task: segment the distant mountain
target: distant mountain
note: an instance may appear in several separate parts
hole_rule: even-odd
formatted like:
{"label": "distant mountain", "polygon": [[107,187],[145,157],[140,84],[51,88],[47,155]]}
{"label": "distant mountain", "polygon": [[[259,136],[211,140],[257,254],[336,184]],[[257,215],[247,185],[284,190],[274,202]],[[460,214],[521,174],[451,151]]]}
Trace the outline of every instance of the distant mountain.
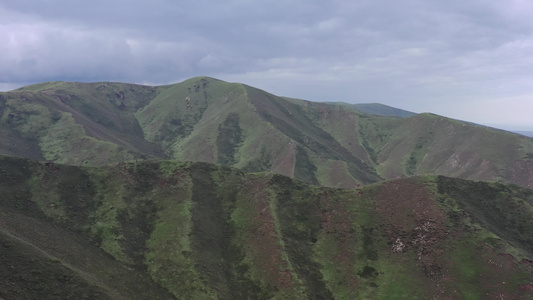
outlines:
{"label": "distant mountain", "polygon": [[438,176],[418,176],[379,183],[355,189],[336,189],[309,185],[273,173],[245,173],[241,170],[204,163],[145,160],[98,167],[82,167],[32,161],[0,156],[0,299],[84,298],[89,299],[442,299],[528,299],[533,297],[532,273],[533,269],[533,191],[512,185],[464,180]]}
{"label": "distant mountain", "polygon": [[411,117],[417,114],[415,113],[385,105],[377,103],[363,103],[361,104],[351,104],[354,108],[362,112],[374,115],[381,116],[391,116],[403,118]]}
{"label": "distant mountain", "polygon": [[[351,105],[339,103],[321,103],[279,97],[243,84],[226,82],[206,77],[196,77],[177,84],[153,87],[119,83],[82,83],[54,82],[39,84],[0,94],[0,154],[75,165],[102,165],[135,159],[152,158],[207,162],[236,167],[248,172],[271,172],[296,178],[312,184],[334,187],[353,187],[393,178],[427,173],[479,180],[510,182],[527,187],[533,186],[533,140],[519,135],[475,125],[430,114],[420,114],[405,118],[374,115],[362,112]],[[376,113],[402,115],[398,110],[374,104],[368,106]]]}
{"label": "distant mountain", "polygon": [[530,137],[533,137],[533,131],[514,131],[515,133]]}

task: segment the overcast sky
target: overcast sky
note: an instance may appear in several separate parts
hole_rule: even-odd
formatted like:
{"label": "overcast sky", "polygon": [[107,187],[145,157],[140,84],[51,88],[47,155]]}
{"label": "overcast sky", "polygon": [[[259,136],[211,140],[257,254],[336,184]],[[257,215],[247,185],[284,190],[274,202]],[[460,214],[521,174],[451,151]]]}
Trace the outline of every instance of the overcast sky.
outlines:
{"label": "overcast sky", "polygon": [[190,77],[204,75],[227,81],[246,83],[277,95],[317,101],[341,101],[355,103],[377,102],[416,112],[431,112],[450,117],[513,130],[533,130],[533,0],[400,0],[396,1],[322,0],[197,0],[193,1],[159,0],[146,1],[132,0],[17,0],[0,3],[0,90],[6,91],[26,84],[56,80],[89,82],[100,81],[116,81],[155,85],[180,82]]}

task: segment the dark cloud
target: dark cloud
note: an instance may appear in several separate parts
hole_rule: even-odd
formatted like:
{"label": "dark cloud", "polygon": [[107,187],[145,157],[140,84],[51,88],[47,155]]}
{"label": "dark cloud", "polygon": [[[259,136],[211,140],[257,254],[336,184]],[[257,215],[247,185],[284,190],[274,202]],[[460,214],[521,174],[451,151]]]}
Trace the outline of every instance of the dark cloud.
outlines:
{"label": "dark cloud", "polygon": [[533,23],[530,17],[533,12],[533,5],[523,0],[504,2],[494,0],[450,1],[405,0],[401,1],[311,1],[307,0],[267,1],[234,0],[226,1],[181,1],[157,0],[149,2],[117,0],[83,2],[60,0],[19,0],[0,4],[0,52],[0,87],[52,80],[102,81],[108,80],[156,84],[172,83],[195,75],[209,75],[225,80],[244,82],[278,94],[323,101],[380,102],[416,111],[432,111],[479,122],[490,120],[491,116],[461,111],[466,102],[491,105],[496,114],[498,100],[511,97],[515,103],[527,103],[533,66]]}

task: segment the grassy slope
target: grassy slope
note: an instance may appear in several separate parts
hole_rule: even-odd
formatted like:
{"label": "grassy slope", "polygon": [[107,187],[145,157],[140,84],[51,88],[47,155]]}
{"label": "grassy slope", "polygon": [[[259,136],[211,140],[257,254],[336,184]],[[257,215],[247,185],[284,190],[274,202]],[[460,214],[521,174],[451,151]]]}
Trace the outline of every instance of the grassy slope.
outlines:
{"label": "grassy slope", "polygon": [[[310,186],[276,174],[250,173],[204,163],[181,163],[166,161],[129,162],[106,167],[74,167],[35,163],[3,156],[0,161],[2,195],[0,206],[5,216],[23,215],[32,222],[46,224],[38,227],[48,235],[67,230],[68,237],[54,249],[43,240],[25,233],[3,217],[3,228],[59,259],[66,275],[77,273],[73,265],[94,277],[100,278],[129,266],[139,276],[148,276],[178,298],[227,299],[249,298],[260,299],[424,299],[433,297],[469,299],[506,297],[532,297],[533,221],[533,191],[520,187],[432,176],[414,177],[370,185],[362,188],[346,190]],[[29,257],[6,264],[9,257],[4,254],[2,265],[16,265],[25,280],[19,283],[20,290],[39,293],[33,282],[47,272],[60,272],[46,264],[47,256],[33,270],[26,269]],[[71,259],[67,254],[77,249],[69,239],[89,242],[115,259],[104,268],[96,260],[83,263]],[[89,294],[111,292],[87,277],[77,280],[78,286]],[[127,290],[133,275],[126,272],[121,281],[115,276],[105,280],[120,292]],[[55,286],[61,278],[51,277],[42,283],[47,287]],[[153,287],[144,290],[145,295],[162,295]],[[144,280],[131,286],[150,287],[152,282]],[[8,282],[15,280],[13,273],[4,273]],[[25,247],[11,238],[13,247]],[[45,221],[57,224],[51,230]]]}

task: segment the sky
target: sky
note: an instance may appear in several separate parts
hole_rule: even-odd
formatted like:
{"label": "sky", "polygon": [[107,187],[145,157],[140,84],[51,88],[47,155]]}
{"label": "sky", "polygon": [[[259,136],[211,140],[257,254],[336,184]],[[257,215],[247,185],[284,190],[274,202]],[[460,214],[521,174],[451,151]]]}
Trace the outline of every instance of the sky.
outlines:
{"label": "sky", "polygon": [[401,0],[395,1],[367,0],[194,0],[154,0],[150,1],[130,0],[18,0],[0,2],[0,91],[5,91],[29,84],[56,80],[89,82],[112,81],[156,85],[176,83],[195,76],[211,76],[225,81],[245,83],[277,95],[316,101],[341,101],[351,103],[380,103],[415,112],[430,112],[449,117],[510,130],[533,130],[533,0]]}

